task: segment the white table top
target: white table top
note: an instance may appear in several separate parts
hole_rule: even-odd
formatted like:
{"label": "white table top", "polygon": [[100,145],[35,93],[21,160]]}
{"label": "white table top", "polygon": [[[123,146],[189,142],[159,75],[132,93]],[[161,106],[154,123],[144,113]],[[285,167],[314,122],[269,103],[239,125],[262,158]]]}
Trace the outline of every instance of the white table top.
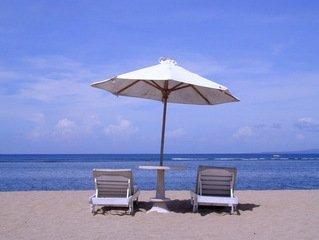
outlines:
{"label": "white table top", "polygon": [[147,165],[149,166],[139,166],[139,169],[150,170],[168,170],[171,168],[167,166],[151,166]]}

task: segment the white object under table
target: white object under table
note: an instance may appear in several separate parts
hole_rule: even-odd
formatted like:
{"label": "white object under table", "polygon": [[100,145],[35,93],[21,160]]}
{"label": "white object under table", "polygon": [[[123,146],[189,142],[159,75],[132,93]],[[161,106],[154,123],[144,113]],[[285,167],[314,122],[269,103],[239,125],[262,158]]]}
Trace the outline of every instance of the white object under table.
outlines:
{"label": "white object under table", "polygon": [[156,193],[155,197],[150,199],[153,203],[152,207],[148,212],[168,213],[169,211],[167,207],[166,202],[170,200],[170,199],[165,197],[165,185],[164,178],[165,170],[167,170],[171,169],[170,167],[166,166],[139,166],[139,169],[148,170],[156,170],[157,172],[157,180]]}

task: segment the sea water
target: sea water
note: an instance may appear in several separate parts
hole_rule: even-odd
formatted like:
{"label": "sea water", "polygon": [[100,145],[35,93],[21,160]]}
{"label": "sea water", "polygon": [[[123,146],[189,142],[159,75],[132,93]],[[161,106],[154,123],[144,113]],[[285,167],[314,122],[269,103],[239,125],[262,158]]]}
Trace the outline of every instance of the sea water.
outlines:
{"label": "sea water", "polygon": [[[0,191],[19,191],[42,190],[83,190],[94,189],[94,184],[92,176],[92,169],[97,168],[129,168],[133,170],[136,184],[142,189],[155,189],[156,179],[155,171],[138,169],[139,165],[158,165],[160,155],[154,154],[75,154],[73,155],[61,154],[59,155],[0,155]],[[166,185],[166,189],[173,190],[189,190],[194,188],[196,179],[196,172],[199,165],[221,166],[228,167],[236,167],[238,171],[236,186],[237,189],[254,189],[258,190],[275,189],[319,189],[319,154],[203,154],[166,154],[164,160],[164,164],[173,168],[167,171],[165,177]]]}

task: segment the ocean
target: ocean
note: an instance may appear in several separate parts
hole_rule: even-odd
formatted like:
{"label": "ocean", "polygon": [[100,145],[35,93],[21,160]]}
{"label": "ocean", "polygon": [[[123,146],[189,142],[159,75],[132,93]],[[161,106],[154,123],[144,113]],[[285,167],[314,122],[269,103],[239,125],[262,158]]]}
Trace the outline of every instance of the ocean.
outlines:
{"label": "ocean", "polygon": [[[142,189],[155,189],[156,179],[155,171],[140,170],[137,166],[144,165],[158,165],[159,159],[159,154],[74,154],[70,155],[66,154],[32,155],[6,155],[2,154],[0,157],[0,191],[21,191],[44,190],[85,190],[94,189],[94,185],[92,175],[92,169],[97,168],[131,168],[134,173],[135,183]],[[187,190],[194,189],[197,167],[201,165],[236,167],[238,171],[236,189],[266,190],[285,189],[319,189],[319,154],[281,154],[277,155],[269,154],[165,154],[164,165],[172,166],[172,170],[167,171],[165,178],[167,190]]]}

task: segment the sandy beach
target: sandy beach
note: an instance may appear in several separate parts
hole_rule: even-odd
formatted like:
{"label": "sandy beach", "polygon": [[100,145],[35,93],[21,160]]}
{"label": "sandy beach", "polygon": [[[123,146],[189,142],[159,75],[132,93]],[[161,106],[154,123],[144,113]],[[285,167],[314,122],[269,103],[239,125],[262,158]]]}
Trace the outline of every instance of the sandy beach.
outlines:
{"label": "sandy beach", "polygon": [[139,207],[134,216],[127,215],[122,209],[108,211],[107,209],[100,210],[94,217],[89,210],[88,198],[93,191],[21,192],[0,192],[0,239],[12,239],[291,239],[316,239],[318,235],[319,215],[319,190],[305,190],[289,191],[284,191],[236,191],[241,202],[235,215],[230,215],[227,209],[221,208],[201,208],[199,213],[192,214],[188,191],[168,191],[168,196],[173,200],[168,204],[172,212],[168,214],[145,213],[151,207],[147,201],[154,193],[150,191],[143,191],[141,194]]}

